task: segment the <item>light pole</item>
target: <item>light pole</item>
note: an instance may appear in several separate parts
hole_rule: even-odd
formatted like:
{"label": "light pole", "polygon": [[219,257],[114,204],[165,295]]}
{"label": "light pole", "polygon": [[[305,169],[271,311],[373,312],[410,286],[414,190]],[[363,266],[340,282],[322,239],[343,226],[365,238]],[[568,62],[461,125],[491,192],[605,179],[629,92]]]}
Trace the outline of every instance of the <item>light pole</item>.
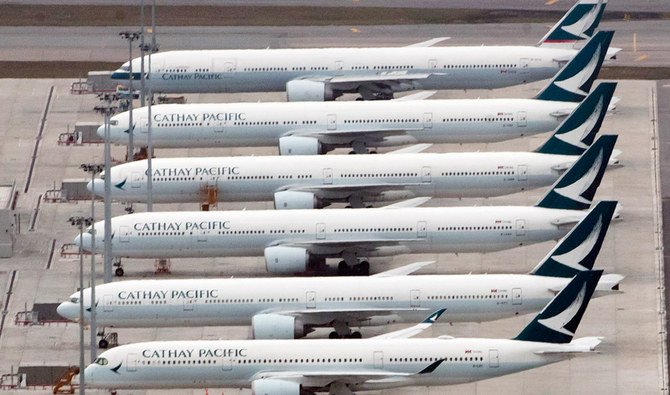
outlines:
{"label": "light pole", "polygon": [[[90,229],[91,236],[91,273],[90,286],[91,290],[90,301],[91,310],[90,315],[90,347],[91,361],[95,360],[97,356],[97,342],[96,305],[96,297],[95,292],[96,280],[95,243],[95,189],[93,186],[91,193],[91,215],[92,221]],[[95,175],[103,171],[104,165],[100,164],[81,164],[80,167],[85,171],[91,173],[91,178],[92,186],[94,185]]]}
{"label": "light pole", "polygon": [[[151,83],[149,83],[148,87],[147,120],[147,211],[151,212],[153,208],[153,187],[152,183],[153,179],[152,166],[153,149],[152,134],[152,107],[153,95],[151,87]],[[144,44],[143,51],[148,53],[148,63],[149,75],[151,72],[151,54],[158,51],[158,47],[153,45]]]}
{"label": "light pole", "polygon": [[80,308],[79,323],[79,344],[80,353],[79,357],[80,381],[80,394],[85,395],[85,378],[83,373],[85,369],[84,352],[84,298],[83,293],[84,289],[83,276],[83,228],[90,226],[93,220],[91,217],[73,216],[68,219],[71,225],[79,227],[79,258],[79,304]]}
{"label": "light pole", "polygon": [[132,42],[140,38],[141,32],[122,31],[119,34],[123,39],[128,40],[129,47],[129,71],[128,94],[127,101],[128,99],[129,123],[129,133],[128,142],[127,161],[133,161],[134,153],[134,142],[133,135],[134,131],[133,114],[133,103],[134,99],[133,82],[134,77],[133,72]]}
{"label": "light pole", "polygon": [[[112,281],[111,229],[111,181],[110,177],[105,177],[104,182],[104,262],[103,266],[104,272],[104,283],[108,283]],[[111,104],[113,96],[109,94],[103,94],[98,97],[103,101],[101,105],[95,107],[96,111],[104,114],[104,170],[106,175],[110,174],[111,162],[110,131],[109,119],[111,114],[113,114],[116,108]]]}
{"label": "light pole", "polygon": [[140,102],[141,106],[146,106],[146,101],[145,94],[146,96],[145,83],[145,70],[144,61],[145,47],[144,34],[145,30],[144,19],[144,0],[140,0],[140,24],[141,28],[140,43],[141,67],[141,72],[140,79],[141,83]]}

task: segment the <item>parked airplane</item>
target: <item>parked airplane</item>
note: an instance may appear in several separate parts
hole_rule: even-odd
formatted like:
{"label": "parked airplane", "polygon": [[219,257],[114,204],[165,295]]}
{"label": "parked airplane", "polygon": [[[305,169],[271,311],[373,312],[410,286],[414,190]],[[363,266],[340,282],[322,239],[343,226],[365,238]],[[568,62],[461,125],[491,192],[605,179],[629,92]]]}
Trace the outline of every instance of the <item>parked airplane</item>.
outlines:
{"label": "parked airplane", "polygon": [[[157,203],[235,201],[252,201],[273,200],[276,209],[296,209],[321,208],[336,202],[346,202],[353,208],[365,207],[368,203],[412,198],[418,196],[447,197],[485,197],[498,196],[550,185],[591,145],[607,111],[616,83],[601,83],[561,124],[547,142],[534,152],[485,152],[430,154],[422,153],[406,153],[407,148],[394,153],[404,153],[400,159],[395,155],[270,156],[179,158],[154,158],[152,165],[152,200]],[[147,202],[148,169],[146,159],[114,166],[111,170],[111,199],[126,202]],[[89,183],[88,189],[103,197],[105,174]],[[410,147],[413,152],[426,146]]]}
{"label": "parked airplane", "polygon": [[[574,43],[593,36],[605,7],[605,2],[581,0],[569,11],[536,46],[506,46],[430,47],[446,38],[434,39],[404,47],[368,48],[337,48],[230,50],[199,50],[171,51],[154,54],[151,58],[151,69],[146,73],[147,81],[154,93],[247,92],[286,91],[289,101],[316,101],[333,100],[345,93],[357,93],[364,99],[389,99],[397,92],[419,89],[488,89],[510,86],[550,78],[567,62],[575,56]],[[127,62],[112,74],[112,79],[129,80],[130,63]],[[133,78],[140,79],[140,57],[132,60]],[[618,50],[614,49],[607,56],[613,57]]]}
{"label": "parked airplane", "polygon": [[572,339],[603,271],[580,271],[514,339],[482,339],[441,336],[437,338],[409,338],[430,327],[445,310],[438,310],[416,326],[363,340],[233,340],[157,341],[123,345],[103,352],[84,372],[87,384],[92,388],[127,389],[161,388],[250,387],[255,394],[271,394],[294,395],[324,392],[335,395],[352,395],[354,391],[377,390],[410,386],[430,386],[466,383],[518,372],[562,361],[584,353],[592,353],[602,340],[599,336]]}
{"label": "parked airplane", "polygon": [[[553,130],[587,95],[597,75],[614,32],[598,32],[579,52],[546,86],[534,99],[416,100],[406,100],[378,102],[279,103],[170,104],[153,106],[151,127],[152,145],[157,148],[278,146],[281,155],[322,154],[339,147],[351,147],[356,153],[365,153],[369,148],[418,143],[464,143],[501,141]],[[143,147],[148,145],[148,108],[133,109],[133,140],[136,147]],[[112,116],[110,123],[110,142],[127,145],[130,131],[129,112]],[[104,139],[104,125],[96,132]]]}
{"label": "parked airplane", "polygon": [[[443,309],[449,311],[445,318],[450,322],[481,322],[539,311],[579,272],[592,269],[615,211],[617,202],[599,202],[584,219],[573,228],[529,274],[407,275],[433,262],[420,262],[373,275],[372,277],[258,278],[151,280],[138,280],[107,283],[96,287],[96,320],[98,327],[149,327],[251,325],[253,339],[299,338],[320,327],[334,328],[329,338],[361,338],[361,332],[352,332],[351,328],[420,321],[428,312]],[[60,316],[78,322],[80,311],[78,291],[56,308]],[[596,297],[617,292],[623,276],[612,274],[602,276],[596,289]],[[91,288],[84,289],[85,322],[89,322],[91,307]],[[105,349],[108,343],[102,338],[99,345]]]}
{"label": "parked airplane", "polygon": [[[110,237],[113,257],[155,258],[237,256],[265,256],[267,270],[271,272],[294,273],[325,266],[325,258],[342,258],[339,267],[340,272],[348,272],[348,265],[357,264],[357,271],[368,273],[369,265],[365,257],[394,255],[409,253],[478,252],[496,251],[563,237],[571,227],[587,214],[584,210],[589,207],[606,168],[617,136],[602,136],[603,146],[598,150],[591,150],[574,163],[535,206],[415,208],[428,198],[417,198],[380,208],[353,211],[345,209],[317,210],[281,210],[186,212],[143,212],[112,218]],[[96,223],[96,252],[102,252],[104,220]],[[88,230],[82,237],[76,236],[75,243],[90,252],[92,235]],[[123,275],[123,269],[119,266],[116,274]]]}

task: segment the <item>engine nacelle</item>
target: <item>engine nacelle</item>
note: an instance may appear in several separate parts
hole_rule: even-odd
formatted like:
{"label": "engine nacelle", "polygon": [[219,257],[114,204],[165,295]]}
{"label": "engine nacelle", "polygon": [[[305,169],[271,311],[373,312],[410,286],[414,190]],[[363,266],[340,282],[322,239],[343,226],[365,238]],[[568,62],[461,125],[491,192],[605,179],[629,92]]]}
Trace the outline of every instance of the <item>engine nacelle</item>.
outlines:
{"label": "engine nacelle", "polygon": [[276,314],[258,314],[252,317],[252,333],[254,339],[292,339],[304,337],[308,332],[301,321],[292,316]]}
{"label": "engine nacelle", "polygon": [[279,149],[280,155],[317,155],[327,153],[322,143],[317,138],[296,136],[287,136],[279,138]]}
{"label": "engine nacelle", "polygon": [[334,93],[329,84],[324,82],[309,80],[298,79],[289,81],[286,85],[287,101],[291,102],[304,101],[328,101],[333,100],[337,97]]}
{"label": "engine nacelle", "polygon": [[266,268],[268,272],[275,273],[293,273],[306,271],[310,256],[308,251],[304,248],[299,247],[277,246],[269,247],[264,250],[264,255],[266,263]]}
{"label": "engine nacelle", "polygon": [[252,381],[252,395],[300,395],[301,391],[301,384],[285,380],[271,379],[261,379]]}
{"label": "engine nacelle", "polygon": [[274,203],[275,209],[305,209],[322,208],[329,205],[313,193],[301,191],[281,191],[274,194]]}

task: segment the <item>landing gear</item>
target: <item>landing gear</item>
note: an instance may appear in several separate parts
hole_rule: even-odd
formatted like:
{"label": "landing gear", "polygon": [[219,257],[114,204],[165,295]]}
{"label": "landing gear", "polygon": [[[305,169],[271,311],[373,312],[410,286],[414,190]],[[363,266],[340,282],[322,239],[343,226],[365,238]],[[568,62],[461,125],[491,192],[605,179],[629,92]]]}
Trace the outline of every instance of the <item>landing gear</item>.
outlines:
{"label": "landing gear", "polygon": [[107,340],[105,339],[100,339],[98,343],[98,347],[101,349],[107,349],[109,344]]}
{"label": "landing gear", "polygon": [[124,208],[125,211],[129,214],[130,214],[134,213],[133,203],[128,203]]}
{"label": "landing gear", "polygon": [[124,270],[121,263],[121,259],[119,258],[115,258],[113,262],[113,266],[116,267],[115,271],[115,275],[118,277],[122,277],[124,274]]}
{"label": "landing gear", "polygon": [[338,275],[347,276],[368,276],[369,274],[370,265],[368,261],[364,260],[359,263],[350,267],[344,260],[338,263]]}
{"label": "landing gear", "polygon": [[377,154],[377,151],[374,149],[368,149],[368,148],[365,142],[361,141],[353,141],[351,144],[352,151],[349,152],[349,154]]}
{"label": "landing gear", "polygon": [[100,339],[98,342],[98,348],[105,349],[118,346],[118,332],[111,332],[106,335],[104,328],[98,332],[97,335]]}
{"label": "landing gear", "polygon": [[329,339],[362,339],[362,334],[357,331],[351,332],[349,329],[350,333],[341,335],[336,331],[333,331],[329,333]]}

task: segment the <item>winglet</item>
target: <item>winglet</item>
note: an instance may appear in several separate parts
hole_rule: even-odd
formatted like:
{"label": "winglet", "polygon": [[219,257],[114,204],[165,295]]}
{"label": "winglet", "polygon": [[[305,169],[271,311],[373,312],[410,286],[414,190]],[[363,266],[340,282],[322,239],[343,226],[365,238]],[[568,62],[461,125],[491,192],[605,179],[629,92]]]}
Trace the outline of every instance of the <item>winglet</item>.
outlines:
{"label": "winglet", "polygon": [[396,331],[372,337],[374,339],[391,339],[408,338],[420,333],[434,324],[435,322],[446,310],[445,308],[436,311],[427,317],[420,323],[414,326]]}
{"label": "winglet", "polygon": [[564,237],[530,273],[534,275],[543,276],[570,278],[582,271],[591,270],[599,253],[617,205],[617,201],[602,201],[597,203],[591,211]]}
{"label": "winglet", "polygon": [[580,0],[564,15],[540,41],[537,45],[542,47],[571,48],[579,41],[590,38],[598,26],[601,19],[607,2],[602,0]]}
{"label": "winglet", "polygon": [[535,97],[534,99],[552,101],[581,102],[587,95],[600,70],[613,36],[614,31],[600,31],[593,36],[579,51],[550,81]]}
{"label": "winglet", "polygon": [[550,302],[519,334],[514,340],[550,343],[570,343],[587,307],[603,271],[599,270],[578,272],[578,274]]}
{"label": "winglet", "polygon": [[406,265],[396,268],[392,269],[369,276],[371,277],[387,277],[404,276],[412,273],[428,265],[435,263],[435,261],[425,261],[423,262],[417,262]]}
{"label": "winglet", "polygon": [[603,135],[588,149],[573,164],[554,184],[536,204],[537,207],[574,210],[583,210],[589,208],[601,181],[617,139],[617,135]]}
{"label": "winglet", "polygon": [[441,363],[445,361],[445,359],[440,359],[436,361],[435,361],[419,372],[417,374],[421,375],[422,374],[428,374],[433,372]]}
{"label": "winglet", "polygon": [[598,85],[572,112],[555,130],[552,136],[541,146],[534,151],[540,153],[566,155],[581,155],[593,142],[601,126],[613,97],[617,84],[614,82],[603,82]]}

